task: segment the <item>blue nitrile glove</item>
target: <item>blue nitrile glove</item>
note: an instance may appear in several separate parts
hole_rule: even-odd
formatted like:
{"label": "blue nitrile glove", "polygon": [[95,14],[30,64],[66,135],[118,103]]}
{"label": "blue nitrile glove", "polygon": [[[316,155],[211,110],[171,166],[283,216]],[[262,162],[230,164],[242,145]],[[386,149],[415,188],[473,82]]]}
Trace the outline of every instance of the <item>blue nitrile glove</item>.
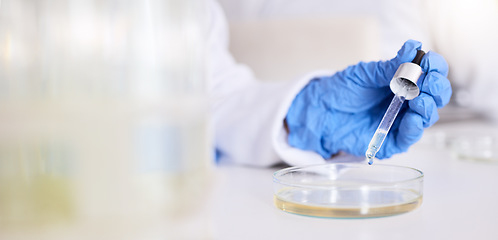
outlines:
{"label": "blue nitrile glove", "polygon": [[[289,131],[288,141],[291,146],[305,150],[315,151],[325,158],[342,151],[358,156],[363,156],[374,133],[394,95],[389,88],[389,84],[395,72],[401,63],[411,62],[422,45],[419,41],[408,40],[392,60],[375,62],[361,62],[331,76],[318,77],[310,81],[295,98],[286,116],[286,121]],[[433,125],[439,118],[437,110],[448,103],[452,92],[449,80],[447,79],[448,65],[442,56],[433,52],[428,52],[422,59],[421,66],[424,72],[421,77],[425,80],[420,88],[421,94],[411,101],[405,102],[388,135],[376,157],[380,159],[389,158],[394,154],[407,151],[409,147],[420,139],[423,133],[423,129]]]}

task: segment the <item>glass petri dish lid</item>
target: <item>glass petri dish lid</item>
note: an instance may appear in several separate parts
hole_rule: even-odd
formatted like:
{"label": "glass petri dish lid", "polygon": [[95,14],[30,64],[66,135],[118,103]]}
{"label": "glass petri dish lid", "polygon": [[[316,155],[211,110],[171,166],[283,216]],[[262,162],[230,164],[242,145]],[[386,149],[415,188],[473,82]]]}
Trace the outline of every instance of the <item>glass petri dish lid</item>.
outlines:
{"label": "glass petri dish lid", "polygon": [[371,166],[363,163],[331,163],[327,164],[299,167],[292,167],[276,171],[273,176],[274,196],[274,203],[276,207],[286,212],[309,216],[333,218],[363,218],[382,217],[400,214],[412,211],[421,205],[423,194],[423,173],[419,170],[413,168],[400,166],[377,164]]}

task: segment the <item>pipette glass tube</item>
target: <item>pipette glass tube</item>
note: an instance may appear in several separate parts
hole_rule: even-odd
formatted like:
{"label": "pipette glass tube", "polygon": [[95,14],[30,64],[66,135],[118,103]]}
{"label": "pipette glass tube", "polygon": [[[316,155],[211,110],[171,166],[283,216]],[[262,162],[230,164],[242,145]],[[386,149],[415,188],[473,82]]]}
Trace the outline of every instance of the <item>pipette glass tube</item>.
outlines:
{"label": "pipette glass tube", "polygon": [[393,98],[376,131],[369,144],[365,155],[370,165],[373,163],[373,159],[379,150],[387,135],[393,123],[403,104],[404,103],[408,88],[409,87],[405,85]]}
{"label": "pipette glass tube", "polygon": [[377,129],[368,146],[368,148],[365,154],[369,164],[371,165],[375,156],[381,147],[391,127],[405,100],[411,100],[418,96],[420,92],[417,84],[422,72],[420,65],[425,52],[421,50],[417,50],[416,56],[411,63],[407,62],[400,65],[394,75],[390,83],[391,90],[395,95],[392,100]]}

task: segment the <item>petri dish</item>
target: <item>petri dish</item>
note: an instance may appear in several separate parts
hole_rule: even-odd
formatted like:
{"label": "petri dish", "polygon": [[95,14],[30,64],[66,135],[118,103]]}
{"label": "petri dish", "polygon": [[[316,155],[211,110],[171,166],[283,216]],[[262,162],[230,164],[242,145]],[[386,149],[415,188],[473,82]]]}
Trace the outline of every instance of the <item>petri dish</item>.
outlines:
{"label": "petri dish", "polygon": [[396,215],[412,211],[421,205],[423,196],[423,173],[419,170],[413,168],[400,166],[377,164],[371,166],[363,163],[331,163],[299,167],[292,167],[276,171],[273,176],[274,196],[274,203],[276,207],[286,212],[308,216],[332,218],[365,218],[382,217]]}

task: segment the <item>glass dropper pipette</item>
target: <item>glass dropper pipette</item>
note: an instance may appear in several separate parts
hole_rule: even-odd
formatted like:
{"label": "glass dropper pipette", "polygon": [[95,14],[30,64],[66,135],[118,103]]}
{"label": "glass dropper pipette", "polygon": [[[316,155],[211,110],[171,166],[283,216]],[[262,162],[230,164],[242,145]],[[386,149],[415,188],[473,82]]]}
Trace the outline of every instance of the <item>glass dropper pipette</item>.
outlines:
{"label": "glass dropper pipette", "polygon": [[403,63],[397,70],[390,84],[391,89],[395,95],[392,100],[370,142],[367,150],[365,154],[368,164],[372,164],[375,156],[380,149],[391,127],[405,100],[410,100],[418,96],[420,91],[417,85],[418,79],[422,73],[420,66],[420,63],[425,53],[421,50],[418,50],[416,56],[411,63]]}

